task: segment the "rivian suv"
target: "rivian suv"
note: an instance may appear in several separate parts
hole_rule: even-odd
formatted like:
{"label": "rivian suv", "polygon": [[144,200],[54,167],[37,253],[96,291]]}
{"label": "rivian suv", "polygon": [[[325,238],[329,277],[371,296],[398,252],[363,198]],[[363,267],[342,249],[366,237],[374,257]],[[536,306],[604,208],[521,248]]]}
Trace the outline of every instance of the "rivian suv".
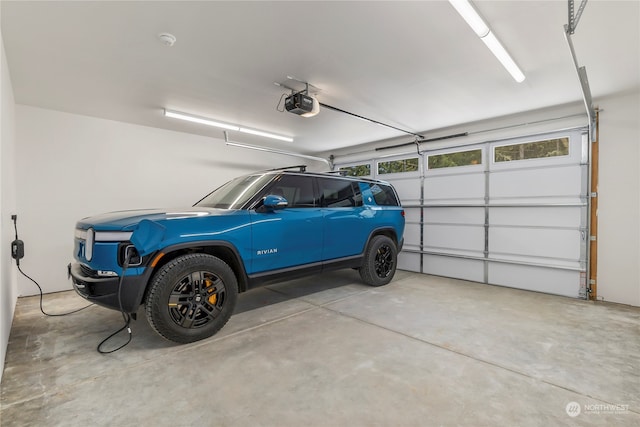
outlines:
{"label": "rivian suv", "polygon": [[390,184],[378,180],[343,176],[338,174],[306,172],[304,166],[254,173],[234,179],[213,191],[191,207],[165,210],[144,210],[113,212],[79,220],[75,230],[74,261],[68,268],[76,292],[91,302],[134,315],[142,304],[150,325],[162,336],[175,342],[186,343],[210,337],[223,327],[233,312],[238,294],[260,285],[341,268],[357,268],[364,283],[376,287],[391,282],[396,270],[398,251],[402,248],[405,219],[396,191]]}

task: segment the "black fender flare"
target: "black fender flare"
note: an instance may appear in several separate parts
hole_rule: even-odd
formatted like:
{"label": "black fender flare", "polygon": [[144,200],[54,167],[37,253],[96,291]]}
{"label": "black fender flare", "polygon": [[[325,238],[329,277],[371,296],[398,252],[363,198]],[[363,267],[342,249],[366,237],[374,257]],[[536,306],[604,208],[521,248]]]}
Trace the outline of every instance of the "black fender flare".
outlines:
{"label": "black fender flare", "polygon": [[237,275],[238,285],[239,292],[244,292],[247,288],[248,278],[244,262],[236,246],[227,241],[219,240],[206,240],[204,241],[193,241],[171,245],[163,248],[155,252],[149,257],[149,261],[143,274],[142,279],[145,285],[141,286],[135,301],[134,307],[139,307],[142,303],[144,296],[146,292],[151,278],[157,269],[165,263],[157,265],[160,261],[173,259],[172,254],[196,248],[224,248],[232,252],[234,265],[230,266]]}

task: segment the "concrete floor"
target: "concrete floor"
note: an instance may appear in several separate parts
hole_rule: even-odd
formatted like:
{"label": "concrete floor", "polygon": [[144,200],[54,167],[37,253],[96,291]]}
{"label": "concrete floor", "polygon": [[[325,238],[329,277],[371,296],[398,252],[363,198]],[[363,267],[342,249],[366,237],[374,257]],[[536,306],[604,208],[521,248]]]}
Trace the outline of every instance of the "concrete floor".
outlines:
{"label": "concrete floor", "polygon": [[[241,295],[236,313],[217,336],[190,345],[173,345],[154,333],[142,315],[133,325],[132,344],[109,356],[96,353],[96,344],[121,325],[121,314],[97,306],[63,318],[46,318],[39,313],[37,297],[18,300],[2,384],[0,422],[2,426],[402,426],[458,425],[471,426],[640,425],[640,309],[612,304],[596,303],[399,271],[392,284],[376,289],[361,285],[356,272],[348,270],[262,288]],[[59,312],[82,306],[84,301],[71,292],[45,296],[45,310]],[[573,401],[582,413],[572,418],[565,409]]]}

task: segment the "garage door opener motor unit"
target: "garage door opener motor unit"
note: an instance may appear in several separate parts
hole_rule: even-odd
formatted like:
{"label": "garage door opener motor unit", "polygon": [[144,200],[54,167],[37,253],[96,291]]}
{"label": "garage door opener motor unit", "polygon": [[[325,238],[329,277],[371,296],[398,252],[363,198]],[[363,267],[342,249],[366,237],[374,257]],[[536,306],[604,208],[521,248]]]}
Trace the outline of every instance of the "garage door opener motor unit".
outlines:
{"label": "garage door opener motor unit", "polygon": [[288,112],[294,113],[300,115],[308,114],[312,112],[314,108],[314,98],[306,94],[300,92],[288,96],[285,100],[285,107]]}

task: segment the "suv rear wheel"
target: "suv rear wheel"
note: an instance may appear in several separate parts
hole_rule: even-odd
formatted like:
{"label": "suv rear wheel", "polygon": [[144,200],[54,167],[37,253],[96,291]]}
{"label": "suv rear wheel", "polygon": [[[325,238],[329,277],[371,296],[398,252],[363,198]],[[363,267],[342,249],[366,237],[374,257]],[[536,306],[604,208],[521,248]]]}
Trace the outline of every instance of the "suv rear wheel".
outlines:
{"label": "suv rear wheel", "polygon": [[362,280],[367,284],[371,286],[380,286],[385,285],[391,281],[395,273],[397,264],[397,249],[396,245],[392,239],[383,235],[379,235],[373,237],[369,244],[363,260],[363,264],[359,270]]}
{"label": "suv rear wheel", "polygon": [[234,310],[238,291],[236,278],[231,268],[219,258],[205,254],[191,254],[178,257],[160,268],[152,280],[145,306],[146,316],[151,326],[161,335],[169,340],[180,343],[194,342],[212,336],[226,324]]}

